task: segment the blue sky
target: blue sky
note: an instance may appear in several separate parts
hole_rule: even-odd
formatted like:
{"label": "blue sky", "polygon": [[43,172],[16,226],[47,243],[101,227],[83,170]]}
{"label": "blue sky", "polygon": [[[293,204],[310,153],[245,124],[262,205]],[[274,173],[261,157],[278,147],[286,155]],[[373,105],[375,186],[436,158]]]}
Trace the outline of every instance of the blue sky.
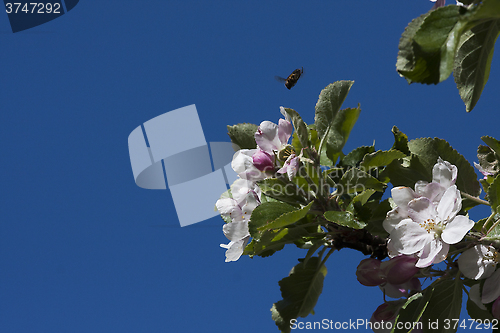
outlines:
{"label": "blue sky", "polygon": [[[451,78],[438,86],[408,85],[395,71],[398,39],[409,21],[430,9],[430,1],[254,1],[250,3],[223,1],[81,1],[74,9],[54,21],[13,35],[6,15],[0,15],[1,145],[3,178],[0,229],[0,332],[277,332],[269,310],[280,297],[278,283],[306,252],[291,246],[269,258],[242,258],[236,263],[224,263],[222,220],[218,217],[181,229],[169,191],[143,190],[134,184],[126,138],[137,125],[168,111],[196,103],[207,142],[228,141],[226,126],[242,122],[278,121],[280,105],[297,110],[308,124],[314,121],[314,107],[321,89],[338,79],[356,81],[343,107],[361,106],[361,115],[343,152],[375,141],[377,149],[389,149],[393,141],[391,129],[394,124],[411,138],[431,136],[445,139],[472,163],[482,134],[499,137],[497,119],[500,77],[498,57],[494,57],[490,79],[476,108],[468,115]],[[323,320],[343,321],[368,318],[383,300],[378,288],[361,286],[355,279],[355,268],[364,255],[344,249],[330,257],[324,288],[314,315],[300,320]],[[286,76],[297,67],[304,67],[305,75],[291,91],[273,79],[275,75]],[[193,195],[192,208],[196,209],[196,198],[203,195],[203,189]],[[186,128],[185,135],[189,137],[189,124],[178,124]]]}

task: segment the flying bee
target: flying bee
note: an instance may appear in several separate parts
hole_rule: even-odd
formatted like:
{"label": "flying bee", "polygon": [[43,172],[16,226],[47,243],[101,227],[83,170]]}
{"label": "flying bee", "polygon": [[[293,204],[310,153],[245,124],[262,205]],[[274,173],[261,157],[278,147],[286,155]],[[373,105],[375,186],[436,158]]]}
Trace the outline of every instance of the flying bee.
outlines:
{"label": "flying bee", "polygon": [[287,89],[291,89],[297,82],[301,76],[304,72],[302,67],[301,69],[297,69],[292,72],[286,79],[278,76],[275,76],[275,79],[283,83]]}

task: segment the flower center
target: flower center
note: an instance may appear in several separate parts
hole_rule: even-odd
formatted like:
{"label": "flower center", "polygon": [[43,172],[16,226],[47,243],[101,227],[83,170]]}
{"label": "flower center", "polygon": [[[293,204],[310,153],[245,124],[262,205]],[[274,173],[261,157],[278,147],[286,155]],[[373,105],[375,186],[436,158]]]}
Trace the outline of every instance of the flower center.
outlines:
{"label": "flower center", "polygon": [[483,258],[483,261],[488,261],[490,260],[495,262],[495,264],[498,264],[500,261],[500,253],[497,251],[491,251],[491,255],[490,253],[485,254]]}
{"label": "flower center", "polygon": [[444,227],[441,221],[435,221],[434,219],[430,218],[422,222],[421,227],[422,227],[430,234],[431,232],[434,233],[435,238],[439,238],[441,234],[444,229]]}

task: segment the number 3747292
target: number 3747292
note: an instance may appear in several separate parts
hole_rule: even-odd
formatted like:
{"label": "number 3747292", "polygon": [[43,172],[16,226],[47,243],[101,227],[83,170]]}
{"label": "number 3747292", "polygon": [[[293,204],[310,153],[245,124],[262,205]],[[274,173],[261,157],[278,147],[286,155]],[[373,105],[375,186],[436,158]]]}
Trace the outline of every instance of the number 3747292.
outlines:
{"label": "number 3747292", "polygon": [[6,3],[6,10],[7,14],[13,14],[11,13],[18,14],[61,14],[61,4],[56,2],[57,3],[35,3],[20,2],[16,3]]}
{"label": "number 3747292", "polygon": [[466,320],[466,319],[461,320],[457,319],[444,319],[444,329],[451,329],[456,330],[458,327],[466,329],[492,329],[499,328],[499,321],[496,319],[491,320],[491,321],[487,319],[483,320],[479,319],[473,320],[475,319],[470,319]]}

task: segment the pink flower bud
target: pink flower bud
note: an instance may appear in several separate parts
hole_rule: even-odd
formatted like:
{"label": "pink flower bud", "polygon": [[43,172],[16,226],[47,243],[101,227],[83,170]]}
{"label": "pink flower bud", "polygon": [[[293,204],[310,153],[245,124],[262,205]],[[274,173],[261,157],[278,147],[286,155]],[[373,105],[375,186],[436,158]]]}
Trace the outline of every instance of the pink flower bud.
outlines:
{"label": "pink flower bud", "polygon": [[398,301],[390,301],[382,304],[376,309],[372,316],[372,319],[377,322],[382,322],[393,321],[396,317],[404,302]]}
{"label": "pink flower bud", "polygon": [[271,171],[274,170],[274,156],[260,149],[258,149],[254,154],[252,157],[254,166],[259,170],[263,172],[267,171]]}
{"label": "pink flower bud", "polygon": [[357,268],[356,273],[357,278],[359,282],[363,285],[368,286],[377,286],[385,282],[385,277],[381,273],[380,269],[381,261],[373,258],[369,258],[361,261]]}
{"label": "pink flower bud", "polygon": [[417,258],[410,256],[400,255],[389,260],[381,264],[380,269],[383,275],[385,275],[388,283],[398,285],[402,284],[412,279],[412,278],[420,269],[414,266],[417,261]]}

